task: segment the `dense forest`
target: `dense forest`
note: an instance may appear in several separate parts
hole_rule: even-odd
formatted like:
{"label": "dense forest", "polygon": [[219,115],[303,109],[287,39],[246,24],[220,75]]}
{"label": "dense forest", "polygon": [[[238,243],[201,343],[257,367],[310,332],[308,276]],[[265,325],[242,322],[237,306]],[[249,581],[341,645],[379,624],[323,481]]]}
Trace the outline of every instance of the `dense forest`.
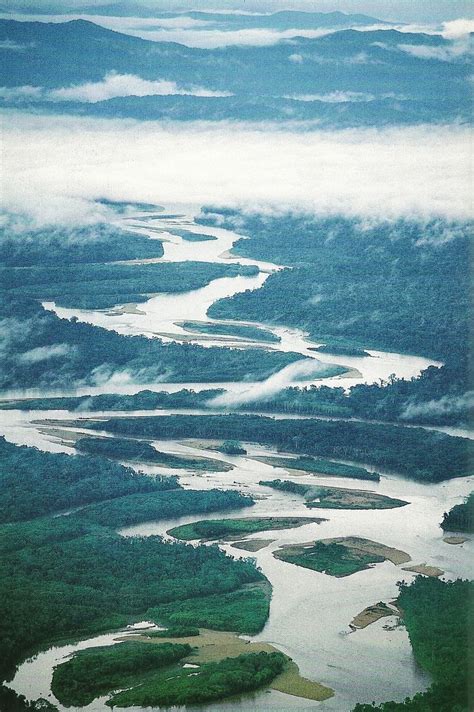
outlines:
{"label": "dense forest", "polygon": [[165,674],[154,676],[132,689],[116,693],[107,704],[112,707],[149,706],[176,706],[216,701],[245,692],[249,692],[269,684],[285,668],[286,658],[282,653],[269,653],[262,652],[247,654],[202,664],[197,675],[191,670],[183,670],[171,678]]}
{"label": "dense forest", "polygon": [[401,584],[398,602],[403,612],[403,619],[408,631],[416,660],[433,677],[433,683],[429,690],[403,702],[387,702],[379,706],[362,704],[356,705],[353,712],[405,712],[468,712],[470,705],[469,693],[470,677],[474,665],[472,642],[474,633],[471,609],[474,592],[474,582],[458,580],[449,582],[420,576],[411,585]]}
{"label": "dense forest", "polygon": [[107,457],[111,459],[138,463],[155,464],[174,469],[181,469],[204,470],[208,472],[228,471],[232,469],[232,465],[221,460],[202,457],[196,457],[172,454],[160,451],[147,442],[137,440],[121,438],[109,438],[101,436],[97,438],[91,437],[82,437],[75,442],[74,446],[80,452]]}
{"label": "dense forest", "polygon": [[18,447],[6,441],[4,437],[0,437],[0,523],[25,520],[74,507],[139,493],[154,493],[179,488],[177,478],[164,476],[148,477],[138,474],[134,470],[98,457],[45,453],[34,448],[23,446]]}
{"label": "dense forest", "polygon": [[[73,264],[77,267],[88,264],[109,262],[123,260],[158,258],[163,256],[162,242],[106,223],[98,223],[93,225],[76,227],[50,226],[46,229],[18,229],[18,225],[12,220],[11,224],[3,225],[2,236],[0,243],[0,263],[10,269],[10,274],[22,274],[14,268],[36,268],[24,270],[26,274],[45,273],[50,269],[53,274],[60,274],[60,270],[69,264]],[[2,280],[8,278],[8,273],[2,269],[1,274]],[[58,273],[58,264],[62,265]]]}
{"label": "dense forest", "polygon": [[2,321],[3,357],[0,385],[2,389],[72,387],[76,385],[95,385],[105,383],[113,376],[142,383],[160,381],[185,382],[252,380],[261,380],[300,358],[300,354],[259,349],[206,348],[191,344],[163,343],[160,339],[141,336],[124,336],[106,329],[79,322],[75,319],[61,319],[32,300],[9,297],[4,295],[0,300],[0,317]]}
{"label": "dense forest", "polygon": [[447,223],[435,220],[420,222],[401,219],[394,222],[369,223],[339,216],[324,218],[295,214],[276,216],[240,213],[236,211],[208,208],[203,211],[199,222],[237,229],[252,239],[242,239],[233,246],[234,252],[245,257],[269,260],[291,268],[272,274],[258,292],[246,292],[213,304],[209,311],[209,316],[287,324],[308,330],[313,340],[343,339],[361,347],[420,354],[444,359],[466,352],[468,333],[469,285],[469,225],[465,223]]}
{"label": "dense forest", "polygon": [[[365,419],[404,424],[455,425],[469,427],[472,422],[473,398],[466,379],[467,365],[461,358],[456,366],[448,364],[441,368],[430,366],[417,377],[407,380],[391,377],[387,381],[371,384],[356,384],[347,391],[342,387],[333,387],[312,385],[304,387],[291,386],[259,400],[231,408],[227,405],[226,410],[252,411],[256,408],[263,412]],[[165,408],[217,408],[211,401],[224,393],[224,389],[212,389],[196,392],[185,388],[175,393],[155,392],[144,390],[132,395],[106,394],[95,396],[29,399],[0,403],[0,408],[94,410],[149,410]]]}
{"label": "dense forest", "polygon": [[474,533],[474,492],[471,492],[470,494],[463,503],[456,505],[448,512],[444,514],[441,524],[442,530],[463,532],[470,533]]}
{"label": "dense forest", "polygon": [[127,641],[112,646],[82,650],[74,654],[72,658],[55,668],[51,686],[52,692],[59,701],[67,706],[81,707],[89,704],[96,698],[117,689],[135,685],[137,676],[171,666],[190,654],[192,650],[190,645],[163,643],[158,645],[154,645],[133,641]]}
{"label": "dense forest", "polygon": [[39,265],[15,268],[7,267],[0,269],[0,283],[9,294],[22,297],[30,297],[46,301],[53,301],[59,306],[81,309],[107,309],[119,304],[147,301],[153,294],[186,292],[204,287],[216,278],[242,276],[252,276],[258,273],[258,268],[254,266],[243,266],[233,263],[227,264],[185,261],[181,263],[168,262],[127,264],[69,264]]}
{"label": "dense forest", "polygon": [[99,424],[89,421],[87,427],[128,436],[162,439],[186,438],[237,439],[246,442],[255,442],[276,447],[280,450],[294,453],[327,457],[370,464],[377,468],[391,470],[415,480],[426,482],[436,482],[472,473],[472,457],[474,453],[474,442],[468,439],[452,437],[435,431],[427,431],[420,428],[402,428],[397,426],[335,421],[313,420],[274,419],[258,416],[227,415],[223,416],[197,416],[177,415],[173,416],[112,418]]}
{"label": "dense forest", "polygon": [[[160,622],[174,623],[170,618],[189,602],[191,607],[205,600],[201,613],[202,625],[254,633],[262,627],[268,615],[268,597],[261,588],[246,585],[265,582],[265,577],[245,560],[234,560],[215,547],[199,547],[163,542],[159,536],[124,538],[112,530],[123,522],[248,506],[253,500],[234,491],[196,491],[179,489],[173,477],[164,483],[173,486],[172,490],[163,489],[161,479],[155,480],[101,458],[44,453],[33,448],[13,446],[2,439],[0,443],[5,474],[0,493],[0,505],[10,523],[0,525],[0,674],[4,680],[21,658],[36,648],[60,637],[79,637],[118,627],[145,616]],[[64,509],[66,492],[68,506],[74,508],[84,503],[84,482],[89,500],[101,502],[65,516],[39,516],[43,510],[53,514]],[[22,701],[5,694],[13,705],[23,705]],[[141,498],[142,506],[137,506],[136,498]],[[37,518],[18,522],[28,516]],[[117,503],[117,515],[112,507]]]}

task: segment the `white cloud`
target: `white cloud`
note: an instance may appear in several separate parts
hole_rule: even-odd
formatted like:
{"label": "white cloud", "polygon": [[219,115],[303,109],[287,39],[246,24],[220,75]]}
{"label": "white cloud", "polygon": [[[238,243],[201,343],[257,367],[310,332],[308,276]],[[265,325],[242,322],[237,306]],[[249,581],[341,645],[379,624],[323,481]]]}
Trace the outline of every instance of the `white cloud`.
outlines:
{"label": "white cloud", "polygon": [[0,41],[0,50],[17,51],[23,51],[35,45],[33,43],[21,44],[9,39],[5,39]]}
{"label": "white cloud", "polygon": [[294,62],[292,63],[302,64],[304,60],[302,55],[297,53],[293,54],[292,54],[288,56],[289,61]]}
{"label": "white cloud", "polygon": [[11,101],[74,101],[92,103],[117,97],[161,95],[187,95],[205,97],[215,97],[232,96],[227,92],[222,92],[191,85],[187,87],[180,86],[173,82],[160,79],[156,80],[147,80],[135,75],[111,72],[107,74],[101,82],[92,82],[49,90],[43,88],[28,85],[13,87],[0,87],[0,96]]}
{"label": "white cloud", "polygon": [[284,97],[290,99],[309,102],[314,101],[319,101],[327,103],[360,102],[365,102],[372,101],[377,98],[371,94],[359,92],[345,91],[339,91],[337,90],[326,94],[318,94],[292,95]]}
{"label": "white cloud", "polygon": [[3,198],[6,209],[15,212],[27,210],[37,221],[76,220],[91,214],[89,200],[99,197],[122,200],[164,203],[224,204],[267,209],[280,208],[389,218],[404,215],[426,217],[437,215],[451,219],[472,217],[471,178],[471,135],[468,128],[455,126],[320,131],[299,125],[248,124],[227,122],[205,123],[169,123],[26,115],[19,112],[2,112],[12,120],[4,121]]}
{"label": "white cloud", "polygon": [[471,47],[469,38],[459,39],[446,46],[412,45],[410,44],[399,44],[398,49],[418,58],[422,59],[435,60],[449,62],[460,58],[469,55],[471,51]]}
{"label": "white cloud", "polygon": [[474,32],[474,19],[469,19],[462,18],[456,20],[445,22],[443,24],[443,34],[446,38],[451,39],[457,39],[465,36],[469,34]]}
{"label": "white cloud", "polygon": [[75,347],[69,345],[64,343],[65,344],[56,344],[49,346],[37,347],[21,354],[19,354],[17,358],[20,363],[25,364],[32,364],[58,357],[69,356],[76,351]]}
{"label": "white cloud", "polygon": [[198,86],[181,87],[174,82],[160,79],[156,80],[147,80],[133,74],[120,74],[112,72],[107,74],[101,82],[91,82],[53,90],[47,94],[47,98],[54,101],[76,101],[92,103],[117,97],[133,96],[166,95],[188,95],[206,97],[215,97],[230,96],[228,92],[215,91]]}

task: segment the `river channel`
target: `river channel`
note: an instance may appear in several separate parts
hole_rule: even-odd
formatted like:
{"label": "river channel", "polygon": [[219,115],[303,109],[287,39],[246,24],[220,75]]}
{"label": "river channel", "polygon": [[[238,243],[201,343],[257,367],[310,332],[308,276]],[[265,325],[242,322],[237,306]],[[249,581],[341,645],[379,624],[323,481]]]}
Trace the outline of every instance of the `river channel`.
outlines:
{"label": "river channel", "polygon": [[[439,523],[444,512],[461,501],[473,488],[473,478],[456,479],[438,484],[419,484],[385,471],[378,483],[291,473],[256,460],[257,456],[277,454],[266,447],[246,443],[247,455],[229,456],[207,450],[206,443],[197,444],[187,441],[153,441],[157,449],[172,453],[199,454],[223,459],[233,465],[233,470],[221,473],[198,473],[179,471],[181,485],[188,488],[234,488],[256,497],[256,505],[243,510],[214,513],[206,518],[261,516],[322,516],[325,522],[251,536],[274,540],[265,548],[250,555],[222,542],[221,547],[234,556],[253,556],[273,586],[270,616],[264,629],[253,640],[267,641],[292,657],[304,676],[334,688],[335,696],[321,704],[271,691],[208,706],[190,707],[186,710],[238,712],[272,710],[349,712],[356,702],[400,700],[428,687],[431,679],[416,665],[405,629],[395,616],[384,618],[362,630],[350,631],[349,622],[364,608],[379,601],[391,602],[397,595],[397,580],[410,581],[415,575],[388,561],[347,577],[335,578],[276,560],[271,553],[281,545],[337,536],[358,535],[402,550],[411,556],[411,564],[425,563],[443,569],[445,578],[473,577],[474,545],[471,540],[457,546],[445,543]],[[204,288],[183,294],[154,296],[135,310],[86,311],[46,305],[61,316],[72,317],[126,334],[162,335],[179,341],[185,332],[178,324],[184,320],[209,321],[206,310],[217,299],[248,289],[258,289],[277,265],[229,256],[229,250],[240,235],[226,230],[194,224],[192,211],[187,209],[181,217],[133,220],[133,228],[153,237],[165,238],[163,260],[231,261],[259,266],[260,272],[257,276],[217,279]],[[314,373],[301,382],[301,360],[263,383],[167,383],[141,384],[118,382],[67,392],[48,394],[30,391],[23,396],[89,394],[106,392],[133,393],[146,388],[170,392],[186,387],[198,389],[225,387],[228,405],[254,401],[253,411],[258,412],[258,398],[263,391],[277,391],[298,379],[299,385],[320,384],[349,387],[355,383],[385,381],[392,373],[401,378],[413,378],[434,361],[415,356],[369,351],[370,356],[356,358],[321,353],[321,361],[346,365],[349,373],[321,380]],[[408,501],[407,507],[384,510],[307,510],[301,497],[263,487],[258,481],[278,478],[372,491]],[[78,643],[52,648],[21,664],[9,686],[32,700],[42,695],[62,708],[49,692],[53,667],[78,648],[115,643],[118,634],[108,634]],[[0,432],[13,442],[35,446],[52,452],[73,452],[66,442],[36,422],[45,418],[60,419],[77,418],[78,414],[64,411],[17,411],[0,411]],[[314,345],[301,330],[260,324],[281,337],[280,343],[262,346],[300,353],[303,359],[314,359]],[[172,527],[207,517],[195,515],[171,520],[145,523],[120,531],[123,536],[165,534]],[[204,242],[188,242],[168,231],[176,228],[214,235],[218,239]],[[205,345],[255,348],[242,340],[204,340],[194,333],[191,340]],[[180,412],[176,410],[126,412],[126,416],[163,415]],[[105,697],[82,709],[88,712],[106,712]],[[142,466],[138,469],[152,474],[169,472],[165,468]],[[471,432],[459,431],[452,434],[472,436]],[[90,417],[102,417],[113,413],[95,413]]]}

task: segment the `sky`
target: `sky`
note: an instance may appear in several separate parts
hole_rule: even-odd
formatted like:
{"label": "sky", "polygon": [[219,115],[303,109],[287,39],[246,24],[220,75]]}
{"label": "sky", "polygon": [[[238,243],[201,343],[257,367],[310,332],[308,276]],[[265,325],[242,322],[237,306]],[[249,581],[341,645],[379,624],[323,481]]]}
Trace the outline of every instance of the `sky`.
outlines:
{"label": "sky", "polygon": [[[193,2],[178,0],[133,0],[135,5],[151,6],[159,11],[214,10],[227,10],[245,12],[275,12],[281,10],[298,10],[328,12],[336,10],[349,13],[363,13],[385,20],[412,22],[441,22],[461,18],[474,18],[474,3],[470,0],[220,0],[197,0]],[[58,12],[77,9],[87,6],[107,4],[108,0],[41,0],[36,2],[32,0],[12,0],[0,4],[15,11],[19,9],[31,11],[40,9],[45,12]]]}

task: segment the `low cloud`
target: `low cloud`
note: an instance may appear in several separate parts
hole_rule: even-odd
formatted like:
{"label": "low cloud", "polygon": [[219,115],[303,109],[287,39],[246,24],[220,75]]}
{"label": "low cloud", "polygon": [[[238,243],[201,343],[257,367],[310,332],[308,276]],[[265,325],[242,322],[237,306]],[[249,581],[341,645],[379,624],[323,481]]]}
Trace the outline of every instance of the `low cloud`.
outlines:
{"label": "low cloud", "polygon": [[465,413],[470,409],[474,408],[474,391],[470,391],[461,396],[445,396],[440,399],[408,405],[401,414],[401,418],[405,420],[413,420],[422,417],[436,417],[440,416],[461,414]]}
{"label": "low cloud", "polygon": [[67,344],[56,344],[49,346],[37,347],[26,352],[19,354],[17,357],[18,362],[22,364],[35,364],[43,361],[66,356],[70,356],[77,351],[75,347]]}
{"label": "low cloud", "polygon": [[[326,94],[316,94],[292,95],[284,97],[290,99],[309,102],[314,101],[320,101],[326,103],[362,102],[374,101],[377,97],[372,94],[360,92],[346,91],[334,91]],[[386,97],[389,95],[384,95],[381,99]],[[393,97],[393,94],[389,96]]]}
{"label": "low cloud", "polygon": [[34,46],[34,43],[19,43],[12,40],[6,39],[4,40],[0,40],[0,50],[14,51],[18,52],[22,52]]}
{"label": "low cloud", "polygon": [[231,96],[228,92],[215,91],[198,86],[183,87],[171,81],[163,80],[147,80],[135,75],[127,74],[108,73],[101,82],[92,82],[54,90],[47,94],[48,99],[54,101],[75,101],[92,103],[117,97],[133,96],[168,95],[188,95],[206,97],[214,97]]}
{"label": "low cloud", "polygon": [[68,224],[89,218],[103,208],[90,202],[97,198],[171,204],[214,204],[268,210],[301,210],[312,213],[388,218],[402,216],[421,218],[438,217],[459,220],[472,217],[472,200],[470,191],[471,161],[471,135],[468,128],[456,126],[427,126],[400,128],[323,131],[299,124],[252,124],[225,122],[166,123],[69,117],[35,116],[18,112],[3,112],[10,119],[4,122],[3,181],[3,201],[7,211],[27,213],[42,224],[63,220]]}
{"label": "low cloud", "polygon": [[51,101],[55,102],[70,101],[93,103],[118,97],[135,96],[140,97],[154,95],[166,96],[171,95],[186,95],[204,97],[217,97],[232,96],[230,92],[216,91],[195,85],[181,86],[174,82],[161,79],[155,80],[147,80],[135,75],[111,72],[107,74],[101,82],[92,82],[49,90],[40,87],[27,85],[14,87],[0,87],[0,97],[12,102],[33,101]]}
{"label": "low cloud", "polygon": [[467,60],[472,51],[472,45],[469,37],[468,39],[459,39],[447,45],[441,46],[418,45],[406,44],[399,44],[398,49],[420,59],[435,60],[446,62],[454,61],[465,58]]}
{"label": "low cloud", "polygon": [[289,386],[302,380],[307,380],[318,377],[318,374],[323,374],[327,369],[327,365],[315,359],[309,359],[307,358],[288,365],[284,368],[264,381],[252,384],[249,388],[239,392],[235,392],[229,391],[209,401],[207,405],[219,408],[234,407],[249,403],[261,401],[274,395]]}

